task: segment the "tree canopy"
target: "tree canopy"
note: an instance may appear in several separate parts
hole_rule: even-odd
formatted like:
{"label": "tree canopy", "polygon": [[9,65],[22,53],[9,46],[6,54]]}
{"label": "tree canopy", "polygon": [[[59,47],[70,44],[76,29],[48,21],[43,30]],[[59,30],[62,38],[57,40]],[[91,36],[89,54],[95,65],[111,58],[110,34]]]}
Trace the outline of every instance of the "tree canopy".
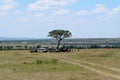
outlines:
{"label": "tree canopy", "polygon": [[61,40],[63,40],[65,38],[71,37],[72,35],[70,31],[66,30],[53,30],[50,32],[49,33],[48,37],[50,37],[54,38],[58,41],[57,48],[59,51],[59,47]]}

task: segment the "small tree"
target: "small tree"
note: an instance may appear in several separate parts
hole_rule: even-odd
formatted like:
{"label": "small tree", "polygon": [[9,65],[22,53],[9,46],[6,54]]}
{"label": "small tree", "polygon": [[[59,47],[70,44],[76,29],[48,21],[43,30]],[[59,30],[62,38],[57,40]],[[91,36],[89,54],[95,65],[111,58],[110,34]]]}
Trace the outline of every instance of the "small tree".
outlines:
{"label": "small tree", "polygon": [[70,32],[67,30],[53,30],[50,32],[49,33],[48,37],[51,37],[56,39],[57,41],[57,48],[59,51],[60,42],[65,38],[71,37],[72,36],[71,32]]}

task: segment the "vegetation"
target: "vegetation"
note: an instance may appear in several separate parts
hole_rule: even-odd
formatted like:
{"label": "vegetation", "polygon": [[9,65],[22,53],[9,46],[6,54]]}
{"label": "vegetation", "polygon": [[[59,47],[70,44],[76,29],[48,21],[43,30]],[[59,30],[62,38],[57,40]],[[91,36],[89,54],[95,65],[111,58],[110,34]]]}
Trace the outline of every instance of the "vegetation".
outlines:
{"label": "vegetation", "polygon": [[[94,49],[98,48],[96,49],[101,48],[120,48],[120,39],[118,38],[105,38],[101,39],[64,39],[61,41],[61,45],[59,46],[63,46],[73,49]],[[54,47],[55,48],[57,44],[56,45],[56,40],[52,39],[42,39],[38,40],[24,40],[8,41],[0,41],[0,50],[28,50],[33,49],[37,47],[46,47],[50,48]]]}
{"label": "vegetation", "polygon": [[[118,49],[83,49],[79,51],[81,52],[76,51],[72,52],[69,52],[69,54],[64,53],[29,53],[29,51],[23,50],[4,51],[0,51],[0,80],[119,80],[120,70],[120,65],[119,61],[120,57],[120,50]],[[101,71],[100,73],[96,71],[100,71]],[[84,66],[79,66],[82,65]],[[95,72],[94,69],[96,70]],[[87,67],[84,67],[85,66]]]}
{"label": "vegetation", "polygon": [[72,36],[71,32],[70,32],[67,30],[54,30],[48,33],[50,34],[48,36],[56,39],[57,41],[57,49],[59,50],[60,43],[64,38],[71,37]]}

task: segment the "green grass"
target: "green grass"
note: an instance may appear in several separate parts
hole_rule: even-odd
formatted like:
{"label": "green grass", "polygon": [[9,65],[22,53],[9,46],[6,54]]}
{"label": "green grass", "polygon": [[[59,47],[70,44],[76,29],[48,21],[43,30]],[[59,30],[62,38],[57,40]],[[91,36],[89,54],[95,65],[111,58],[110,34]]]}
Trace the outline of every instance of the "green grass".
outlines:
{"label": "green grass", "polygon": [[[80,52],[69,52],[68,54],[66,53],[29,53],[29,51],[0,51],[0,80],[116,80],[109,77],[107,77],[91,71],[82,67],[65,62],[61,61],[60,58],[65,57],[70,58],[68,59],[73,59],[85,61],[106,66],[114,67],[120,69],[120,65],[119,61],[120,57],[120,50],[118,49],[93,49],[91,50],[80,50]],[[103,68],[95,67],[97,66],[87,65],[97,69],[101,69]],[[104,72],[105,70],[103,69]]]}
{"label": "green grass", "polygon": [[58,59],[53,58],[51,59],[46,59],[42,60],[38,59],[40,60],[37,59],[36,61],[32,62],[23,62],[23,64],[38,64],[38,65],[42,64],[40,65],[45,64],[57,64],[58,63]]}

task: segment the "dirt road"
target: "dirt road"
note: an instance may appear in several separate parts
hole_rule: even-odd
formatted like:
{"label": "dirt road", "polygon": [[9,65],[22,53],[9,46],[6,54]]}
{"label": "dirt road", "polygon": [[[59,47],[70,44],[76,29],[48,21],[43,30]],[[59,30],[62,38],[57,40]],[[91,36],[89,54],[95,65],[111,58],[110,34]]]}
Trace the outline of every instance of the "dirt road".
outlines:
{"label": "dirt road", "polygon": [[90,66],[91,65],[96,67],[96,66],[102,69],[103,68],[107,70],[111,70],[117,73],[119,73],[120,71],[119,69],[108,67],[100,65],[93,63],[82,61],[77,60],[73,59],[71,59],[64,57],[61,58],[59,57],[60,60],[64,62],[68,62],[67,63],[79,66],[92,71],[107,77],[110,77],[114,79],[115,80],[120,80],[120,75],[119,74],[109,73],[105,71],[100,70]]}

